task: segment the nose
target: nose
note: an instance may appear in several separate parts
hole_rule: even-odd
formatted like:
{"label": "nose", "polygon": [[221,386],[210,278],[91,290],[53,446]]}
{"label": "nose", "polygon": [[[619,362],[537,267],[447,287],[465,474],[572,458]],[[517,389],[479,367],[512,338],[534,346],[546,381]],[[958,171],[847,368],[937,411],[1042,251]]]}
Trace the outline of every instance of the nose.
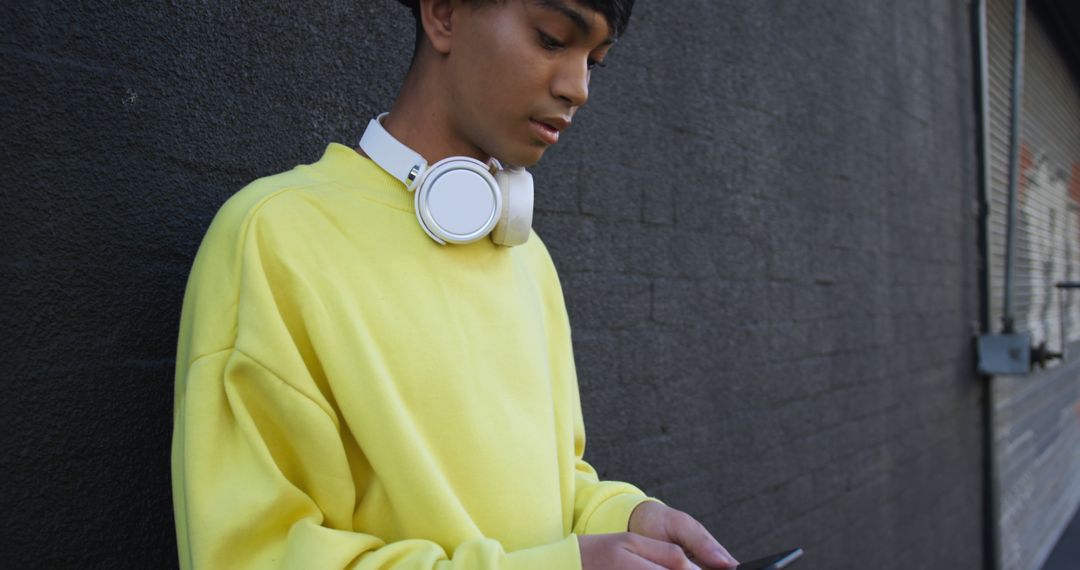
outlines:
{"label": "nose", "polygon": [[583,59],[579,61],[574,59],[561,66],[553,83],[552,90],[554,95],[568,102],[574,107],[579,107],[585,104],[588,98],[588,86],[591,72],[588,68],[587,61]]}

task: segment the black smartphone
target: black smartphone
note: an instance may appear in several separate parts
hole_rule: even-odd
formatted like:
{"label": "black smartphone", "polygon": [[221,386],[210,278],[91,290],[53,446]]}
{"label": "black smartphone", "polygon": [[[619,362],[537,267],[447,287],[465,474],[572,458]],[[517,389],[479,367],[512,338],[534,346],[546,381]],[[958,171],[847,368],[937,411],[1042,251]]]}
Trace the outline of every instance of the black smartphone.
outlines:
{"label": "black smartphone", "polygon": [[786,568],[802,557],[804,551],[800,548],[796,548],[791,550],[769,556],[752,561],[740,563],[735,570],[778,570]]}

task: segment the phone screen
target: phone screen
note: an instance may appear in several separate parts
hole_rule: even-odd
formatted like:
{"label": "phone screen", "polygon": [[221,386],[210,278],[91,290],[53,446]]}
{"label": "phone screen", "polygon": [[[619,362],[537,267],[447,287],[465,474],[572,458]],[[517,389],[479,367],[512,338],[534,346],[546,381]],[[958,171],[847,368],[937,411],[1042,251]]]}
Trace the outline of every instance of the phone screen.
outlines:
{"label": "phone screen", "polygon": [[779,570],[787,567],[803,556],[803,551],[800,547],[791,550],[743,563],[736,567],[736,570]]}

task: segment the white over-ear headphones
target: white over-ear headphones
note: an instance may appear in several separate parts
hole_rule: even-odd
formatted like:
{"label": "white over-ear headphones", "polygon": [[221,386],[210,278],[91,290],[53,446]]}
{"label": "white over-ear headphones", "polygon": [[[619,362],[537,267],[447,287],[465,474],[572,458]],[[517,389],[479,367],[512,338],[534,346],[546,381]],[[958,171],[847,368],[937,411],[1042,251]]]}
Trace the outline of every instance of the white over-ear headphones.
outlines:
{"label": "white over-ear headphones", "polygon": [[439,244],[453,243],[460,244],[471,243],[489,235],[494,243],[507,246],[524,244],[530,236],[533,205],[533,183],[531,174],[520,167],[504,167],[493,157],[491,167],[472,157],[460,156],[447,157],[429,166],[423,157],[393,137],[382,125],[382,119],[390,113],[383,112],[371,120],[359,142],[360,149],[378,165],[405,185],[414,195],[414,205],[417,218],[424,231]]}

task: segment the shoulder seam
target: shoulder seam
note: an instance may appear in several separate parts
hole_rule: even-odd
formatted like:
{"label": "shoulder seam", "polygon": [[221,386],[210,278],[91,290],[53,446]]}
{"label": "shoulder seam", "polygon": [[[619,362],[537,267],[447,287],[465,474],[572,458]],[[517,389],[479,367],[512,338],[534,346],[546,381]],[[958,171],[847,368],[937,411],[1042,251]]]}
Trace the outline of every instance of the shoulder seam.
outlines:
{"label": "shoulder seam", "polygon": [[[236,285],[233,295],[233,304],[237,309],[237,316],[239,316],[240,298],[240,283],[239,274],[241,270],[243,257],[243,248],[248,238],[251,221],[264,206],[275,198],[287,192],[299,190],[326,184],[326,180],[310,184],[280,188],[261,198],[247,211],[241,221],[237,239],[233,246],[233,254],[236,261],[233,268],[232,280]],[[229,345],[223,348],[199,355],[191,359],[189,363],[193,363],[204,356],[235,348],[239,326],[235,321],[232,328],[233,335]]]}
{"label": "shoulder seam", "polygon": [[341,426],[333,411],[295,386],[269,367],[248,353],[239,349],[234,345],[222,349],[203,354],[191,360],[188,365],[189,370],[194,363],[203,358],[224,352],[230,351],[242,355],[249,360],[264,370],[270,375],[299,395],[306,400],[320,409],[336,427],[340,432]]}
{"label": "shoulder seam", "polygon": [[238,353],[243,355],[266,371],[272,376],[321,410],[335,426],[339,432],[341,428],[340,423],[332,411],[285,379],[276,372],[249,354],[233,346],[233,350]]}
{"label": "shoulder seam", "polygon": [[[239,234],[233,246],[233,254],[237,262],[233,268],[233,282],[236,283],[236,288],[233,292],[233,306],[237,307],[237,316],[239,311],[240,301],[239,297],[240,291],[238,273],[241,268],[242,253],[243,245],[247,239],[251,221],[261,208],[275,198],[287,192],[305,189],[326,184],[333,184],[333,182],[324,180],[310,184],[280,188],[261,198],[247,211],[241,221]],[[202,353],[193,357],[188,360],[188,367],[202,358],[235,348],[239,326],[234,322],[232,338],[227,346]]]}

